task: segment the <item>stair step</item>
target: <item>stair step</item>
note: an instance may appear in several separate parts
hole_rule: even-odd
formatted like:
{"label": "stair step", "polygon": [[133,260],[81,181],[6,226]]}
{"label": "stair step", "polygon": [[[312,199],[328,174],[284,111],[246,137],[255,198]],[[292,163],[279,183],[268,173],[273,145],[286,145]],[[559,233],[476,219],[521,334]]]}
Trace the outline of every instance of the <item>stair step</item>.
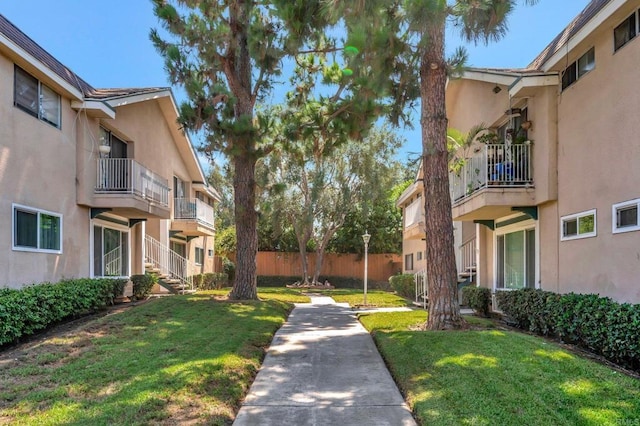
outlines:
{"label": "stair step", "polygon": [[475,274],[475,272],[467,271],[463,271],[465,272],[461,272],[457,275],[460,277],[473,277]]}

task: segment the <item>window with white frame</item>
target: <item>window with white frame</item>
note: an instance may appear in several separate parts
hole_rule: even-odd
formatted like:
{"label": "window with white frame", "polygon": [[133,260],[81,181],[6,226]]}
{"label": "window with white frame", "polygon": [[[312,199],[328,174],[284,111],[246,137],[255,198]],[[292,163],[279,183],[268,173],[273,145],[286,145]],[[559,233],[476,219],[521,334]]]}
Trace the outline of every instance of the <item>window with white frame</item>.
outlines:
{"label": "window with white frame", "polygon": [[93,272],[94,276],[112,277],[111,276],[123,277],[130,275],[129,259],[130,245],[128,228],[123,227],[111,227],[110,225],[95,223],[93,227]]}
{"label": "window with white frame", "polygon": [[199,265],[202,265],[204,262],[204,249],[199,247],[196,247],[195,250],[195,263]]}
{"label": "window with white frame", "polygon": [[638,11],[636,11],[628,17],[614,29],[614,51],[616,51],[626,44],[631,40],[635,38],[638,33],[639,28],[638,27],[639,20],[638,19]]}
{"label": "window with white frame", "polygon": [[15,204],[13,206],[13,249],[23,251],[35,251],[53,253],[62,253],[62,215],[60,214]]}
{"label": "window with white frame", "polygon": [[576,61],[571,63],[562,73],[562,88],[563,90],[568,87],[595,67],[595,49],[592,47]]}
{"label": "window with white frame", "polygon": [[14,105],[26,112],[58,128],[60,127],[61,117],[61,100],[59,95],[50,88],[43,84],[37,79],[16,65],[14,76]]}
{"label": "window with white frame", "polygon": [[561,217],[561,241],[592,237],[596,236],[596,209]]}
{"label": "window with white frame", "polygon": [[620,233],[640,230],[640,220],[638,212],[640,205],[640,199],[636,199],[628,201],[614,204],[612,208],[613,228],[613,233]]}
{"label": "window with white frame", "polygon": [[413,265],[413,261],[414,257],[413,253],[411,254],[409,254],[405,255],[405,270],[409,271],[413,270],[414,266]]}

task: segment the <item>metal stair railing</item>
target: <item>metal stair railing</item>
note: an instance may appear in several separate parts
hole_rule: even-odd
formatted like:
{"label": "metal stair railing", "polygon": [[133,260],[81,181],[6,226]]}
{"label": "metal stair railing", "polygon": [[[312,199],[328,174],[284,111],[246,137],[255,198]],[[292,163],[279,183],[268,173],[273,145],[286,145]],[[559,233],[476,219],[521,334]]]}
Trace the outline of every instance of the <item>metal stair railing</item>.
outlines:
{"label": "metal stair railing", "polygon": [[425,310],[428,297],[427,273],[426,269],[422,269],[414,274],[415,292],[415,299],[416,303],[422,303]]}
{"label": "metal stair railing", "polygon": [[161,274],[169,276],[180,281],[183,292],[186,289],[193,290],[193,282],[192,278],[197,270],[195,264],[177,253],[147,234],[145,237],[145,261],[153,265],[154,268],[159,269]]}

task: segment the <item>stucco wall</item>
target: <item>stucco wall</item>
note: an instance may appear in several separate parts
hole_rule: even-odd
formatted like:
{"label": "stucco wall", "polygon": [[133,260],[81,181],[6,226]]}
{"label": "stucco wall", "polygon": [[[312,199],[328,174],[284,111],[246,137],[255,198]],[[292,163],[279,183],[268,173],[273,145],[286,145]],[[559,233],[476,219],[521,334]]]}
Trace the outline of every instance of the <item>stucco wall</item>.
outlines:
{"label": "stucco wall", "polygon": [[[0,195],[0,215],[2,222],[0,229],[0,286],[19,287],[24,284],[87,276],[89,263],[88,246],[89,242],[88,209],[78,206],[75,197],[76,168],[75,157],[76,149],[74,131],[76,114],[70,107],[70,100],[62,97],[62,117],[60,130],[13,106],[14,63],[0,54]],[[62,214],[63,231],[62,254],[16,251],[12,250],[12,203]]]}
{"label": "stucco wall", "polygon": [[640,157],[640,121],[637,116],[640,109],[640,95],[636,89],[638,81],[637,65],[640,61],[640,37],[635,38],[617,52],[613,53],[612,30],[607,30],[591,41],[595,48],[595,68],[562,92],[558,100],[559,120],[559,146],[558,165],[559,201],[558,212],[560,216],[596,209],[597,219],[597,237],[559,242],[560,287],[563,292],[574,291],[597,293],[623,301],[640,302],[640,286],[637,281],[640,274],[640,231],[612,234],[612,204],[640,197],[640,169],[637,164]]}

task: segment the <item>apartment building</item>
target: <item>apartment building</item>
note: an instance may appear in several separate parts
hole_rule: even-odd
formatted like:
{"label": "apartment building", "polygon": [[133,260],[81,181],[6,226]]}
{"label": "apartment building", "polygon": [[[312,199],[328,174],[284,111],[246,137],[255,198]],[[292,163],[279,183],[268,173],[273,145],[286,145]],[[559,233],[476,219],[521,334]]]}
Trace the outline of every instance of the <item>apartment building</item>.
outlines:
{"label": "apartment building", "polygon": [[[469,69],[462,78],[449,81],[446,92],[447,111],[450,127],[466,132],[482,123],[490,129],[471,146],[460,150],[457,155],[464,160],[461,167],[450,173],[450,184],[459,272],[472,271],[476,284],[498,291],[522,288],[536,288],[563,293],[596,293],[623,302],[640,303],[640,218],[638,212],[640,201],[640,145],[639,94],[633,89],[639,81],[637,67],[640,62],[640,2],[625,0],[593,0],[525,69]],[[421,185],[412,185],[414,193],[404,193],[398,205],[405,207],[405,239],[418,237],[410,233],[408,216],[415,215],[405,202],[421,195]],[[407,250],[419,250],[407,244]]]}
{"label": "apartment building", "polygon": [[18,288],[27,284],[79,277],[125,277],[142,273],[149,267],[159,269],[186,284],[192,274],[214,270],[214,206],[220,195],[208,184],[190,140],[177,123],[178,114],[175,100],[169,88],[98,89],[92,86],[48,53],[0,14],[0,287]]}

